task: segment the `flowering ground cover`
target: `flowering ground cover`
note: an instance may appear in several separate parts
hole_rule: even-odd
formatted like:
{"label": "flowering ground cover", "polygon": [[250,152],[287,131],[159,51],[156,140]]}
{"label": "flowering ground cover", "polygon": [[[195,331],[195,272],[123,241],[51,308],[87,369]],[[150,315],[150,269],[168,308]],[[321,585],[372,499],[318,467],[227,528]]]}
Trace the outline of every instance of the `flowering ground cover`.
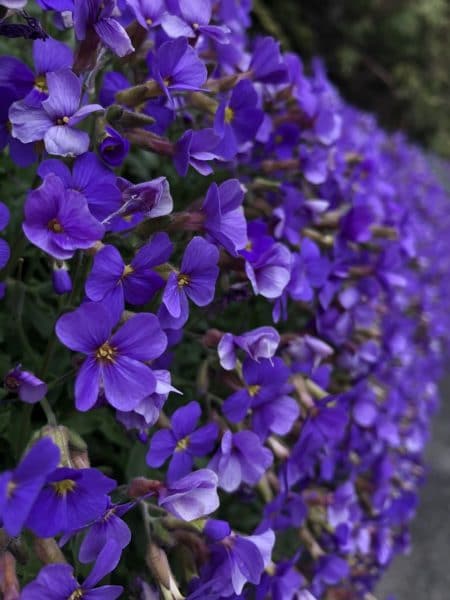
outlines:
{"label": "flowering ground cover", "polygon": [[329,81],[319,60],[306,67],[293,53],[283,53],[276,39],[249,35],[251,3],[232,0],[38,0],[23,13],[24,0],[2,1],[0,33],[8,38],[7,51],[0,56],[0,130],[2,197],[0,208],[0,265],[2,273],[0,440],[4,465],[0,477],[0,589],[7,600],[174,599],[366,600],[393,557],[409,548],[408,525],[415,513],[430,419],[438,407],[437,385],[448,352],[450,244],[449,198],[423,154],[400,134],[387,135],[372,116],[349,107]]}

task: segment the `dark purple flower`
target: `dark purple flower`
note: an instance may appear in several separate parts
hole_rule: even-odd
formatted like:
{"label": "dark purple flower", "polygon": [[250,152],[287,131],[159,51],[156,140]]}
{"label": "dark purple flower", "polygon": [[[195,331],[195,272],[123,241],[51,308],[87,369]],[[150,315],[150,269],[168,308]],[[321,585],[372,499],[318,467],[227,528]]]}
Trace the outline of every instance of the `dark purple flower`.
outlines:
{"label": "dark purple flower", "polygon": [[22,401],[32,404],[40,401],[47,394],[47,385],[32,373],[27,371],[22,370],[21,365],[19,365],[7,374],[4,381],[5,386],[9,391],[17,393]]}
{"label": "dark purple flower", "polygon": [[218,344],[218,353],[221,366],[227,370],[232,370],[236,365],[237,358],[236,355],[236,347],[241,348],[253,360],[257,362],[262,358],[270,359],[274,356],[280,342],[280,334],[272,327],[267,327],[263,326],[237,336],[230,333],[225,333]]}
{"label": "dark purple flower", "polygon": [[207,78],[207,71],[203,62],[198,56],[194,48],[189,45],[186,38],[182,37],[175,40],[171,40],[164,43],[158,48],[152,62],[152,75],[161,88],[170,100],[172,92],[201,90]]}
{"label": "dark purple flower", "polygon": [[41,103],[41,107],[31,107],[24,100],[13,103],[9,111],[9,116],[12,126],[12,135],[24,143],[28,143],[40,140],[44,140],[45,147],[48,153],[64,156],[72,156],[82,154],[88,150],[89,144],[89,135],[85,132],[74,128],[77,124],[93,112],[104,110],[99,104],[91,104],[80,107],[81,93],[81,81],[71,70],[66,69],[47,74],[48,98]]}
{"label": "dark purple flower", "polygon": [[230,179],[218,185],[214,182],[209,188],[205,200],[202,206],[202,211],[205,215],[203,226],[211,239],[221,245],[232,255],[236,256],[238,251],[244,248],[248,242],[247,233],[247,224],[242,205],[246,189],[237,179]]}
{"label": "dark purple flower", "polygon": [[250,408],[252,413],[252,429],[263,439],[271,432],[281,435],[288,433],[299,414],[299,408],[297,402],[289,394],[292,387],[286,383],[290,375],[290,371],[281,358],[276,357],[271,361],[263,358],[259,363],[248,358],[243,363],[243,378],[246,384],[246,388],[239,390],[230,396],[223,404],[223,411],[227,418],[234,422],[238,422],[244,419]]}
{"label": "dark purple flower", "polygon": [[108,505],[109,499],[108,495],[116,486],[116,482],[105,476],[95,468],[76,469],[61,467],[48,474],[46,482],[31,510],[27,520],[26,524],[38,537],[52,537],[61,533],[67,533],[84,527],[101,516]]}
{"label": "dark purple flower", "polygon": [[67,564],[51,564],[42,568],[35,580],[25,586],[21,594],[21,600],[75,600],[79,599],[88,600],[114,600],[120,596],[123,590],[122,586],[110,585],[95,587],[99,581],[116,568],[120,557],[120,552],[117,552],[117,544],[111,539],[104,547],[97,560],[91,572],[81,586],[74,575],[74,568]]}
{"label": "dark purple flower", "polygon": [[260,480],[264,473],[271,465],[273,461],[273,457],[271,451],[263,446],[260,440],[256,434],[250,431],[240,431],[234,434],[227,430],[223,435],[220,448],[209,463],[209,468],[216,472],[219,478],[219,484],[221,488],[228,492],[233,492],[238,489],[242,482],[252,485],[256,484]]}
{"label": "dark purple flower", "polygon": [[116,130],[109,126],[105,127],[105,135],[100,144],[98,150],[104,162],[113,167],[120,166],[128,154],[130,148],[130,144],[128,140],[120,135]]}
{"label": "dark purple flower", "polygon": [[126,301],[132,304],[146,304],[163,285],[164,281],[154,270],[153,268],[166,262],[172,253],[173,247],[167,234],[162,232],[154,235],[150,242],[141,247],[129,264],[125,264],[118,250],[113,246],[109,245],[105,246],[95,255],[93,267],[86,281],[86,293],[89,299],[97,302],[104,300],[112,309],[120,314]]}
{"label": "dark purple flower", "polygon": [[217,493],[217,475],[209,469],[201,469],[187,475],[164,488],[160,491],[158,501],[159,505],[180,519],[187,521],[192,521],[210,514],[216,510],[219,506],[219,499]]}
{"label": "dark purple flower", "polygon": [[167,310],[171,316],[185,322],[189,313],[188,298],[198,306],[206,306],[211,302],[214,296],[216,280],[219,272],[218,264],[219,253],[216,247],[197,235],[189,242],[184,253],[179,273],[170,273],[164,292],[162,300]]}
{"label": "dark purple flower", "polygon": [[48,93],[47,80],[47,74],[53,72],[71,68],[73,63],[73,52],[67,45],[51,38],[49,38],[44,41],[40,40],[36,40],[33,44],[34,85],[31,91],[25,96],[24,101],[27,104],[36,107],[40,107],[40,102],[46,98]]}
{"label": "dark purple flower", "polygon": [[[7,263],[10,257],[10,248],[8,244],[4,239],[0,239],[0,269],[2,269]],[[8,208],[4,203],[0,202],[0,231],[6,228],[9,222],[10,217],[10,213]]]}
{"label": "dark purple flower", "polygon": [[57,446],[48,438],[43,438],[35,443],[28,451],[14,471],[5,471],[0,476],[0,518],[6,531],[12,536],[19,535],[34,505],[49,474],[54,471],[60,459],[60,452]]}
{"label": "dark purple flower", "polygon": [[106,167],[94,153],[88,152],[76,158],[73,164],[72,171],[62,161],[55,159],[49,159],[42,162],[38,168],[38,173],[41,178],[45,178],[50,173],[56,174],[63,182],[65,187],[79,192],[86,198],[90,211],[100,222],[112,213],[118,210],[121,205],[121,192],[116,184],[116,175]]}
{"label": "dark purple flower", "polygon": [[230,159],[234,157],[242,144],[255,139],[258,130],[263,121],[264,115],[263,111],[258,108],[258,96],[251,82],[247,80],[241,80],[233,90],[230,98],[225,98],[219,105],[215,116],[214,129],[221,139],[221,150],[223,151],[225,158]]}
{"label": "dark purple flower", "polygon": [[118,56],[122,57],[134,51],[134,48],[126,31],[120,23],[112,16],[115,8],[115,0],[74,0],[74,8],[73,15],[74,27],[77,39],[84,40],[88,37],[93,36],[98,36],[102,43]]}
{"label": "dark purple flower", "polygon": [[78,410],[85,411],[93,407],[99,395],[100,388],[104,389],[106,400],[117,409],[126,411],[133,410],[141,400],[155,391],[156,379],[151,369],[144,362],[159,357],[167,347],[167,338],[161,329],[157,318],[153,314],[141,313],[134,316],[111,336],[112,328],[116,323],[115,316],[101,303],[88,302],[82,305],[77,309],[60,317],[56,325],[56,333],[61,342],[71,349],[88,355],[77,375],[75,387],[75,402]]}
{"label": "dark purple flower", "polygon": [[[12,104],[18,99],[18,95],[13,88],[0,86],[0,150],[2,150],[9,144],[9,153],[12,160],[18,165],[22,167],[28,166],[35,161],[37,157],[34,143],[24,144],[12,136],[9,118],[9,110]],[[1,58],[0,60],[0,69],[1,67]]]}
{"label": "dark purple flower", "polygon": [[103,237],[104,227],[91,215],[85,197],[71,189],[66,189],[61,179],[53,174],[49,174],[45,178],[41,186],[29,193],[24,209],[25,217],[23,229],[28,239],[35,245],[56,258],[62,260],[71,258],[77,249],[87,249]]}
{"label": "dark purple flower", "polygon": [[171,419],[171,429],[163,429],[155,433],[151,440],[146,460],[148,465],[152,467],[160,467],[170,456],[171,459],[167,473],[167,481],[172,482],[190,473],[192,469],[194,457],[207,455],[212,449],[218,436],[218,429],[216,423],[210,423],[195,430],[201,414],[201,409],[199,403],[194,401],[176,410]]}
{"label": "dark purple flower", "polygon": [[291,278],[287,288],[290,295],[293,299],[308,302],[312,300],[314,296],[314,289],[322,287],[326,281],[330,271],[330,264],[327,258],[323,257],[317,245],[312,241],[305,237],[301,242],[300,253],[292,253],[292,259]]}

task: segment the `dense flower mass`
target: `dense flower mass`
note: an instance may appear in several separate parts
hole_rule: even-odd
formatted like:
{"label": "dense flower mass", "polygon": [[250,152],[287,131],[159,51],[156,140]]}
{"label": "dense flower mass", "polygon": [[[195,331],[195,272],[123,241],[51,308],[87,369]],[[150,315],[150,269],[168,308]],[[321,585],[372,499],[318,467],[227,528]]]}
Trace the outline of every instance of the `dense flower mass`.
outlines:
{"label": "dense flower mass", "polygon": [[[0,56],[0,149],[13,186],[6,186],[0,205],[0,246],[3,391],[0,408],[0,440],[6,456],[0,479],[0,592],[9,600],[117,598],[332,600],[367,598],[393,557],[409,548],[408,525],[415,513],[430,419],[438,405],[437,383],[448,352],[449,315],[445,301],[450,292],[450,200],[423,154],[400,134],[387,135],[372,117],[346,105],[329,81],[319,60],[307,67],[271,37],[250,37],[251,0],[30,0],[27,7],[47,31],[39,39],[23,41],[14,56]],[[0,2],[14,21],[26,2]]]}

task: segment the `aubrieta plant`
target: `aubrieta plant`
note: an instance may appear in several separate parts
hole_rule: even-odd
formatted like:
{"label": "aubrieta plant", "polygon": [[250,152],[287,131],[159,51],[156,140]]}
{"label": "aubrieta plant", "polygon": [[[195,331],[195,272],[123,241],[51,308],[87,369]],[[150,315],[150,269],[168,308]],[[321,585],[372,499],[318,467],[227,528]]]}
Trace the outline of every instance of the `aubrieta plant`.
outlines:
{"label": "aubrieta plant", "polygon": [[0,132],[2,196],[0,207],[1,329],[3,386],[0,407],[0,445],[4,462],[0,476],[0,591],[7,600],[154,600],[320,600],[367,599],[394,556],[409,549],[408,524],[415,513],[430,419],[438,405],[437,385],[448,349],[450,278],[450,203],[424,156],[402,136],[383,133],[374,118],[344,104],[317,60],[306,70],[298,56],[283,52],[275,38],[249,36],[251,0],[29,0],[2,1],[0,5],[4,53],[0,57]]}

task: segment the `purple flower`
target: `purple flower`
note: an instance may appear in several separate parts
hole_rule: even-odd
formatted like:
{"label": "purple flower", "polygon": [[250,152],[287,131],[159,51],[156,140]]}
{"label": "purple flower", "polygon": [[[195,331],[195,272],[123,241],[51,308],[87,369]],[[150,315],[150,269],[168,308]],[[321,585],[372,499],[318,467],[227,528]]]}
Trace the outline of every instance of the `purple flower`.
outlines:
{"label": "purple flower", "polygon": [[166,11],[166,8],[164,0],[128,0],[127,3],[134,13],[139,24],[146,29],[154,27],[161,23],[161,18]]}
{"label": "purple flower", "polygon": [[115,0],[74,0],[74,8],[73,15],[74,27],[77,39],[81,40],[85,40],[86,38],[98,36],[102,43],[118,56],[122,57],[134,51],[134,48],[126,31],[123,27],[117,20],[113,18],[113,14],[115,7]]}
{"label": "purple flower", "polygon": [[[2,269],[7,263],[10,257],[10,248],[8,244],[4,239],[0,239],[0,269]],[[6,205],[0,202],[0,231],[6,228],[9,222],[10,216],[9,210]]]}
{"label": "purple flower", "polygon": [[104,165],[94,153],[88,152],[76,158],[73,164],[72,171],[63,162],[56,159],[49,159],[41,163],[38,168],[38,173],[41,178],[45,178],[50,173],[56,174],[63,182],[65,187],[79,192],[86,198],[90,212],[101,222],[112,213],[118,210],[121,204],[121,193],[116,184],[116,176]]}
{"label": "purple flower", "polygon": [[[35,161],[37,156],[34,143],[24,144],[11,135],[11,131],[9,117],[9,110],[11,106],[19,97],[16,91],[10,87],[3,87],[3,84],[0,88],[0,150],[2,150],[9,144],[9,153],[12,160],[18,165],[22,167],[26,167]],[[0,68],[2,67],[0,58]],[[0,80],[2,79],[0,72]]]}
{"label": "purple flower", "polygon": [[246,259],[245,268],[247,276],[250,281],[255,294],[259,294],[270,299],[278,298],[282,294],[290,279],[291,271],[291,254],[287,247],[280,243],[274,242],[272,238],[266,234],[266,226],[258,222],[249,224],[248,232],[250,241],[249,249],[241,250],[240,253]]}
{"label": "purple flower", "polygon": [[40,40],[33,41],[33,61],[35,69],[34,75],[34,84],[32,90],[25,96],[24,101],[27,105],[39,107],[42,100],[46,98],[48,93],[47,82],[47,74],[53,72],[71,68],[73,63],[73,51],[65,44],[51,38],[49,38],[44,41]]}
{"label": "purple flower", "polygon": [[95,468],[76,469],[61,467],[48,474],[46,482],[31,510],[27,520],[26,524],[38,537],[52,537],[61,533],[67,533],[84,527],[101,516],[107,507],[109,500],[108,494],[116,487],[116,482],[105,476]]}
{"label": "purple flower", "polygon": [[189,91],[201,90],[207,78],[207,71],[203,62],[198,56],[196,52],[188,43],[186,38],[182,37],[175,40],[171,40],[164,43],[158,48],[152,62],[152,75],[166,95],[170,100],[172,92]]}
{"label": "purple flower", "polygon": [[187,521],[192,521],[210,514],[216,510],[219,506],[219,499],[217,493],[217,475],[209,469],[200,469],[185,476],[177,481],[172,483],[160,491],[158,503],[162,507],[180,519]]}
{"label": "purple flower", "polygon": [[247,80],[241,80],[233,90],[230,98],[225,98],[219,105],[215,116],[214,129],[221,139],[221,148],[226,158],[230,159],[234,157],[242,144],[254,139],[259,128],[263,121],[264,115],[263,111],[257,107],[258,101],[258,96],[251,82]]}
{"label": "purple flower", "polygon": [[166,262],[172,252],[173,247],[167,234],[162,232],[154,235],[150,242],[141,247],[129,264],[125,264],[118,250],[113,246],[108,245],[103,247],[95,256],[92,270],[86,281],[86,293],[89,299],[97,302],[105,300],[112,310],[120,314],[126,301],[132,304],[146,304],[163,285],[164,281],[152,268]]}
{"label": "purple flower", "polygon": [[35,443],[28,451],[14,471],[5,471],[0,476],[0,518],[6,531],[12,536],[19,535],[39,495],[49,473],[53,472],[60,459],[60,452],[57,446],[48,438],[43,438]]}
{"label": "purple flower", "polygon": [[114,600],[120,596],[123,590],[122,586],[108,585],[95,588],[98,582],[115,569],[119,561],[120,554],[117,550],[116,544],[112,539],[105,546],[99,556],[91,572],[81,586],[75,578],[72,566],[65,564],[51,564],[42,568],[37,578],[26,586],[21,593],[21,600],[69,600],[73,599],[94,600]]}
{"label": "purple flower", "polygon": [[280,53],[279,47],[279,43],[270,37],[259,38],[255,45],[249,69],[253,80],[263,83],[280,84],[288,82],[288,72]]}
{"label": "purple flower", "polygon": [[189,313],[188,298],[198,306],[202,307],[208,305],[212,300],[214,296],[216,280],[219,272],[218,263],[219,253],[216,247],[200,237],[194,237],[189,243],[183,256],[179,273],[170,273],[162,298],[164,305],[171,316],[180,320],[181,326],[186,322]]}
{"label": "purple flower", "polygon": [[115,542],[120,556],[122,550],[128,545],[131,540],[131,532],[128,525],[120,518],[127,512],[136,505],[133,501],[122,505],[114,505],[109,501],[108,505],[103,513],[89,528],[81,544],[79,552],[79,560],[83,563],[89,563],[95,561],[111,539]]}
{"label": "purple flower", "polygon": [[253,360],[257,362],[260,358],[270,359],[274,356],[280,342],[280,334],[272,327],[267,327],[263,326],[247,332],[241,335],[237,336],[230,333],[225,333],[218,344],[218,354],[222,368],[229,370],[235,369],[237,359],[236,354],[236,347],[241,348]]}
{"label": "purple flower", "polygon": [[299,414],[299,409],[295,400],[288,395],[292,387],[286,383],[290,375],[290,371],[281,358],[275,357],[272,362],[267,359],[256,362],[248,358],[243,363],[243,378],[246,384],[246,388],[239,390],[230,396],[223,404],[223,412],[230,421],[237,422],[243,420],[251,407],[252,413],[252,429],[263,439],[271,432],[281,435],[288,433]]}
{"label": "purple flower", "polygon": [[99,104],[91,104],[80,107],[81,93],[81,81],[71,70],[66,69],[46,74],[49,96],[46,100],[42,101],[41,107],[31,107],[24,100],[13,103],[9,111],[9,116],[12,126],[12,135],[25,144],[43,139],[47,153],[65,156],[72,156],[82,154],[88,150],[89,144],[89,135],[85,132],[73,128],[92,112],[104,110]]}
{"label": "purple flower", "polygon": [[156,387],[154,393],[141,400],[135,408],[131,411],[126,412],[120,411],[116,413],[118,420],[128,429],[138,429],[146,437],[146,433],[150,426],[154,425],[158,419],[161,410],[170,392],[182,393],[171,385],[171,381],[170,372],[163,370],[154,370],[154,374],[156,379]]}
{"label": "purple flower", "polygon": [[28,403],[33,404],[40,401],[47,394],[47,385],[32,373],[27,371],[22,370],[21,365],[19,365],[7,374],[4,381],[5,386],[9,391],[17,393],[22,401]]}
{"label": "purple flower", "polygon": [[168,36],[174,38],[178,38],[184,36],[190,38],[202,34],[213,39],[219,43],[228,43],[228,35],[231,31],[226,25],[218,26],[209,24],[212,14],[212,0],[198,0],[194,2],[191,0],[177,0],[180,16],[166,13],[161,20],[162,27]]}
{"label": "purple flower", "polygon": [[106,163],[110,166],[115,167],[120,166],[128,154],[130,148],[130,144],[128,140],[120,135],[116,130],[109,126],[105,127],[105,136],[102,140],[99,146],[98,151],[105,163]]}
{"label": "purple flower", "polygon": [[[202,580],[207,580],[204,588],[198,589],[197,593],[203,591],[206,597],[211,597],[205,593],[207,588],[211,588],[215,591],[220,593],[220,598],[228,597],[234,594],[240,595],[246,583],[258,584],[265,569],[270,565],[272,552],[275,542],[275,534],[270,528],[262,533],[247,536],[231,533],[212,546],[210,563],[202,573]],[[206,534],[210,534],[210,520],[205,529]]]}
{"label": "purple flower", "polygon": [[220,136],[213,131],[215,130],[209,128],[196,131],[190,130],[186,131],[177,142],[175,148],[174,164],[177,171],[180,176],[185,176],[188,171],[189,165],[202,175],[206,176],[213,172],[212,168],[207,162],[222,158],[218,152],[218,145],[220,142]]}
{"label": "purple flower", "polygon": [[238,251],[244,248],[248,242],[247,233],[247,225],[242,204],[246,189],[237,179],[230,179],[218,185],[214,182],[209,188],[205,200],[202,206],[202,211],[205,215],[205,220],[203,225],[210,238],[217,243],[222,245],[231,255],[236,256]]}
{"label": "purple flower", "polygon": [[107,401],[118,410],[128,411],[134,409],[142,399],[154,392],[156,387],[156,379],[151,369],[145,362],[159,357],[166,349],[167,339],[160,327],[158,320],[153,314],[143,313],[134,316],[111,336],[112,329],[115,324],[114,316],[103,304],[90,302],[84,304],[74,311],[61,316],[56,325],[56,333],[61,342],[72,350],[87,354],[87,358],[78,372],[75,385],[75,401],[78,410],[85,411],[93,407],[102,386]]}
{"label": "purple flower", "polygon": [[23,229],[28,239],[35,245],[54,257],[62,260],[71,258],[77,249],[87,249],[103,237],[104,228],[90,213],[86,200],[80,193],[70,189],[65,189],[64,185],[60,178],[50,173],[45,178],[41,186],[29,193],[24,209],[25,215]]}
{"label": "purple flower", "polygon": [[218,429],[216,423],[210,423],[195,430],[201,414],[201,409],[199,403],[194,401],[176,410],[171,419],[171,429],[164,429],[156,432],[152,438],[146,460],[148,465],[152,467],[159,467],[170,457],[171,459],[167,473],[167,481],[172,482],[186,475],[191,472],[194,457],[207,455],[212,449],[218,436]]}
{"label": "purple flower", "polygon": [[324,257],[322,257],[318,246],[312,241],[305,237],[301,243],[300,252],[292,255],[293,259],[291,273],[291,278],[287,290],[293,299],[308,302],[312,300],[314,296],[314,289],[322,287],[326,281],[330,271],[330,262]]}
{"label": "purple flower", "polygon": [[56,294],[62,295],[68,293],[72,292],[72,282],[68,268],[65,263],[60,264],[54,263],[52,271],[52,280],[53,288]]}
{"label": "purple flower", "polygon": [[235,492],[242,482],[252,485],[256,484],[260,480],[264,473],[271,465],[273,461],[273,457],[271,451],[263,446],[260,440],[256,434],[250,431],[240,431],[234,434],[227,430],[223,435],[220,448],[209,463],[209,467],[218,474],[220,487],[228,492]]}
{"label": "purple flower", "polygon": [[121,205],[118,210],[111,214],[104,220],[106,223],[111,222],[113,230],[120,229],[123,225],[123,218],[125,221],[125,227],[130,228],[130,225],[135,225],[145,218],[157,218],[171,213],[173,208],[173,200],[171,195],[168,180],[164,177],[159,177],[155,179],[135,185],[123,178],[118,178],[117,183],[122,193]]}

